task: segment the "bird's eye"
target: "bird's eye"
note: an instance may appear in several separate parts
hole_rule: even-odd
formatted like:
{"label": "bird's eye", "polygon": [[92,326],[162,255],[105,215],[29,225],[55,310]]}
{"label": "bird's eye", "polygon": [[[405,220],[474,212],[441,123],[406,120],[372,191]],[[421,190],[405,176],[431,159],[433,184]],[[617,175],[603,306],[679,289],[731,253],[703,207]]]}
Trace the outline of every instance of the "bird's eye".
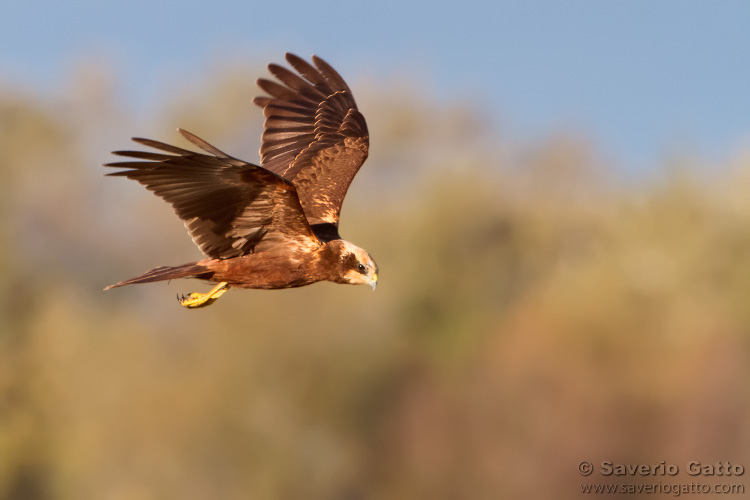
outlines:
{"label": "bird's eye", "polygon": [[360,263],[357,266],[356,270],[362,274],[364,274],[366,273],[366,269],[365,265],[364,265]]}

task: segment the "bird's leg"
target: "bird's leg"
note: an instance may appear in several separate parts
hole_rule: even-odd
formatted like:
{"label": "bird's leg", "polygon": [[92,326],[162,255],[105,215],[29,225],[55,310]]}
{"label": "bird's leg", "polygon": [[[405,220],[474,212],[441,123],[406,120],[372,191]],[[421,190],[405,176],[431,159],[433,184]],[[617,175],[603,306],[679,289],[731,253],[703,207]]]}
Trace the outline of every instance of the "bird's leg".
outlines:
{"label": "bird's leg", "polygon": [[198,308],[207,306],[211,304],[229,289],[228,282],[222,282],[206,293],[191,293],[187,296],[177,297],[181,305],[187,308]]}

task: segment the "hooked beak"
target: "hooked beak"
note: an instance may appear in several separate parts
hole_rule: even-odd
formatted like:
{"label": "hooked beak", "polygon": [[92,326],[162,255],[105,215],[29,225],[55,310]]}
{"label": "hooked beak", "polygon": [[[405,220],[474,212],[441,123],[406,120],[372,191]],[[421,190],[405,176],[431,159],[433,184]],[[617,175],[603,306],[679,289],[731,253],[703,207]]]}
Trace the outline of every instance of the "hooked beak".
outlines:
{"label": "hooked beak", "polygon": [[374,292],[377,286],[377,281],[378,277],[376,272],[374,275],[373,273],[372,279],[369,284],[369,285]]}

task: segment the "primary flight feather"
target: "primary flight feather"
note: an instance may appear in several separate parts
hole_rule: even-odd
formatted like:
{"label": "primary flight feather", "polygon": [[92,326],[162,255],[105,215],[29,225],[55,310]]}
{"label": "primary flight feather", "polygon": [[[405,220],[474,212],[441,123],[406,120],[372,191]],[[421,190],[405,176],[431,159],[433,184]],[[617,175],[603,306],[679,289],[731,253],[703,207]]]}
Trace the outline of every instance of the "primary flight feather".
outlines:
{"label": "primary flight feather", "polygon": [[342,239],[338,232],[338,221],[342,203],[351,181],[368,156],[369,139],[365,119],[358,110],[351,91],[340,75],[322,59],[313,55],[311,64],[290,53],[285,58],[298,74],[272,63],[268,68],[278,81],[259,79],[258,86],[270,96],[258,97],[253,102],[262,107],[265,118],[259,166],[234,158],[187,131],[177,129],[185,138],[204,152],[191,151],[153,140],[134,138],[135,142],[160,152],[117,151],[113,154],[132,159],[104,165],[126,169],[108,175],[123,176],[137,181],[172,205],[196,244],[208,258],[193,263],[155,268],[140,276],[111,285],[107,289],[132,284],[184,278],[197,278],[218,283],[209,293],[193,293],[179,300],[184,307],[195,308],[211,304],[231,287],[272,289],[298,287],[325,280],[338,283],[367,284],[374,289],[377,283],[377,265],[366,251]]}

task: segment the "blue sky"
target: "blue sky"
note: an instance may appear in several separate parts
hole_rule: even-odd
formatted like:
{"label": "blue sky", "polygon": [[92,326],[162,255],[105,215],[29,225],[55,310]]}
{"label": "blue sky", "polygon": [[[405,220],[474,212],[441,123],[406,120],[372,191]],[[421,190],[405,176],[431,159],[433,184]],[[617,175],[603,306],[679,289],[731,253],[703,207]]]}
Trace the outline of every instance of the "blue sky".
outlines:
{"label": "blue sky", "polygon": [[601,152],[630,169],[645,170],[668,155],[687,150],[709,161],[720,161],[750,146],[750,2],[739,0],[715,2],[688,0],[602,0],[459,2],[340,1],[292,2],[216,0],[211,2],[134,0],[122,2],[84,0],[7,2],[0,23],[0,81],[49,93],[70,75],[70,67],[87,59],[108,60],[117,73],[118,85],[136,101],[147,101],[155,84],[178,74],[198,78],[214,61],[269,58],[280,61],[284,51],[321,55],[346,75],[401,75],[406,68],[432,83],[429,96],[446,99],[461,98],[486,103],[485,113],[495,116],[506,133],[531,138],[569,127],[592,138]]}

